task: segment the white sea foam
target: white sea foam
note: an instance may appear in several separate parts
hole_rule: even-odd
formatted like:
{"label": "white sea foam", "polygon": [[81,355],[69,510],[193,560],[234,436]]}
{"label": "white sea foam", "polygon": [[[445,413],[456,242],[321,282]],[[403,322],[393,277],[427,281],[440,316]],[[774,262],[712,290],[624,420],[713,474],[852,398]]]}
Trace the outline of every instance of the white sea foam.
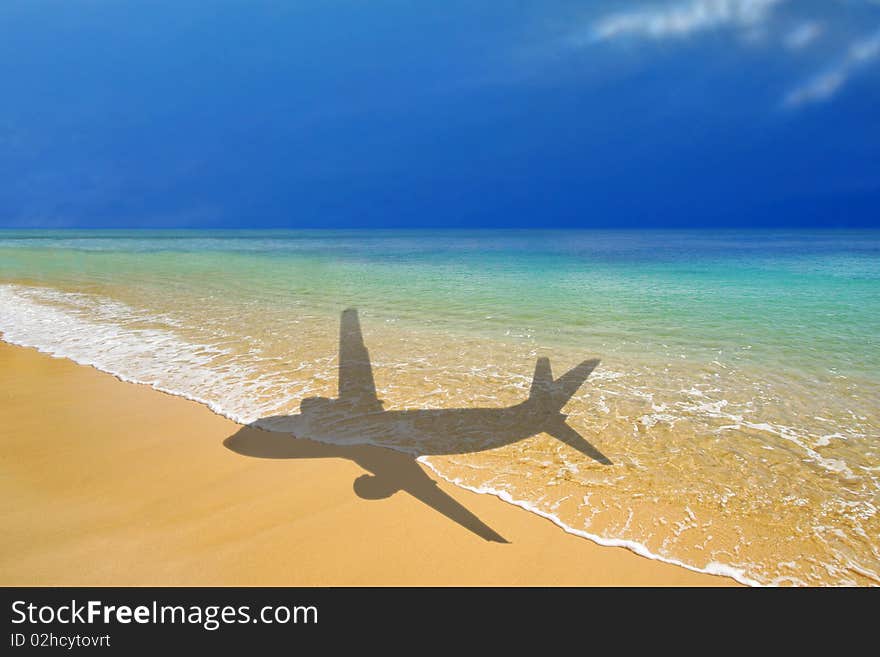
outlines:
{"label": "white sea foam", "polygon": [[[279,405],[277,398],[268,402],[258,403],[269,384],[264,374],[242,363],[218,363],[231,352],[215,343],[193,344],[179,337],[173,330],[174,322],[103,297],[64,293],[53,290],[5,284],[0,286],[0,331],[5,341],[22,346],[32,347],[56,357],[62,357],[109,373],[124,381],[148,385],[160,391],[203,403],[215,412],[240,423],[247,423],[274,412]],[[169,328],[142,328],[138,325],[164,323]],[[290,387],[287,382],[278,381],[279,387]],[[76,313],[76,308],[90,312]]]}
{"label": "white sea foam", "polygon": [[628,539],[606,537],[571,527],[555,515],[537,506],[532,502],[513,497],[508,491],[489,486],[475,487],[467,484],[458,479],[449,477],[432,464],[429,457],[421,456],[418,460],[447,482],[475,493],[492,495],[504,501],[522,508],[549,520],[568,533],[582,537],[604,546],[625,548],[643,557],[682,567],[695,572],[729,577],[745,585],[756,587],[764,586],[762,583],[748,577],[745,571],[726,564],[711,562],[702,568],[651,551],[642,543]]}

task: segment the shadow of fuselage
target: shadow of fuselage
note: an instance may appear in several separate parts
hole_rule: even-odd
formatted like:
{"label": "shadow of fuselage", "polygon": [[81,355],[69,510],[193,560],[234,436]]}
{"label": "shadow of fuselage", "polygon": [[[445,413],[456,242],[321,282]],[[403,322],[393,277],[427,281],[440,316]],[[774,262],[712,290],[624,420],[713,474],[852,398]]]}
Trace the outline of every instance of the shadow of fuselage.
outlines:
{"label": "shadow of fuselage", "polygon": [[368,352],[364,344],[356,310],[350,309],[342,313],[340,328],[339,395],[336,399],[316,397],[302,400],[299,414],[261,418],[223,441],[226,447],[240,454],[263,458],[343,458],[353,461],[369,473],[355,479],[354,491],[364,499],[381,499],[400,491],[405,491],[486,540],[506,542],[502,537],[439,488],[415,460],[419,456],[473,453],[510,444],[543,432],[556,438],[590,458],[607,465],[610,461],[566,423],[562,408],[598,364],[597,360],[585,361],[557,379],[553,378],[548,358],[538,359],[530,392],[526,400],[510,407],[402,410],[386,411],[377,396]]}

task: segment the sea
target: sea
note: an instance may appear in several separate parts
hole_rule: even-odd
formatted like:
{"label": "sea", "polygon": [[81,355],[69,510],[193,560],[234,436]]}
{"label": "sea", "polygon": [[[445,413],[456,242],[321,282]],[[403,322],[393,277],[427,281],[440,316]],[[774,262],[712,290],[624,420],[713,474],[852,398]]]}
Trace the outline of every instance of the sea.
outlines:
{"label": "sea", "polygon": [[[542,515],[564,531],[698,571],[727,576],[750,585],[879,585],[880,570],[880,231],[292,231],[204,231],[0,230],[0,332],[4,339],[194,400],[244,425],[274,415],[296,414],[303,397],[336,397],[340,312],[356,307],[380,400],[386,410],[506,407],[527,398],[537,358],[548,358],[556,378],[587,358],[601,362],[563,409],[570,426],[611,460],[602,464],[544,432],[502,446],[419,456],[432,475]],[[405,438],[389,445],[373,435],[363,440],[406,451]]]}

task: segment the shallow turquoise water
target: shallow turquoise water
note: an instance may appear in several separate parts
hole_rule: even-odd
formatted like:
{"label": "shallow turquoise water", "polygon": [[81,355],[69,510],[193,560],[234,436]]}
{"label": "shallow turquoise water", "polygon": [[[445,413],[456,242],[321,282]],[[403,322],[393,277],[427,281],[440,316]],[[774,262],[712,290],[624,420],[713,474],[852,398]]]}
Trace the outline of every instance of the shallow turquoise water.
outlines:
{"label": "shallow turquoise water", "polygon": [[721,232],[519,231],[434,232],[363,231],[1,231],[0,236],[0,279],[46,283],[132,285],[233,298],[279,307],[298,304],[331,312],[349,305],[364,306],[379,315],[430,324],[448,330],[498,336],[526,337],[545,345],[564,344],[602,351],[638,352],[645,357],[680,352],[696,358],[725,357],[768,365],[812,369],[876,377],[880,363],[880,232]]}

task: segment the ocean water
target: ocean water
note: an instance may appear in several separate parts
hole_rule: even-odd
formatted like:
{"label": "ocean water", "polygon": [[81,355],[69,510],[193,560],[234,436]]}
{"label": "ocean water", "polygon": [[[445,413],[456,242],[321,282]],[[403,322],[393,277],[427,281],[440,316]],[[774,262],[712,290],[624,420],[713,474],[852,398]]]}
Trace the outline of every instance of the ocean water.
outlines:
{"label": "ocean water", "polygon": [[[527,396],[536,357],[549,356],[556,377],[587,357],[602,362],[565,408],[569,424],[613,461],[603,466],[543,432],[502,448],[421,458],[438,476],[479,492],[490,493],[551,519],[565,530],[605,544],[626,546],[644,555],[755,584],[879,584],[880,570],[880,232],[722,232],[510,231],[460,232],[350,231],[0,231],[0,331],[6,341],[33,347],[198,401],[239,422],[297,412],[301,397],[335,396],[340,311],[357,307],[380,396],[387,409],[492,407],[517,403]],[[406,450],[405,437],[389,447]]]}

